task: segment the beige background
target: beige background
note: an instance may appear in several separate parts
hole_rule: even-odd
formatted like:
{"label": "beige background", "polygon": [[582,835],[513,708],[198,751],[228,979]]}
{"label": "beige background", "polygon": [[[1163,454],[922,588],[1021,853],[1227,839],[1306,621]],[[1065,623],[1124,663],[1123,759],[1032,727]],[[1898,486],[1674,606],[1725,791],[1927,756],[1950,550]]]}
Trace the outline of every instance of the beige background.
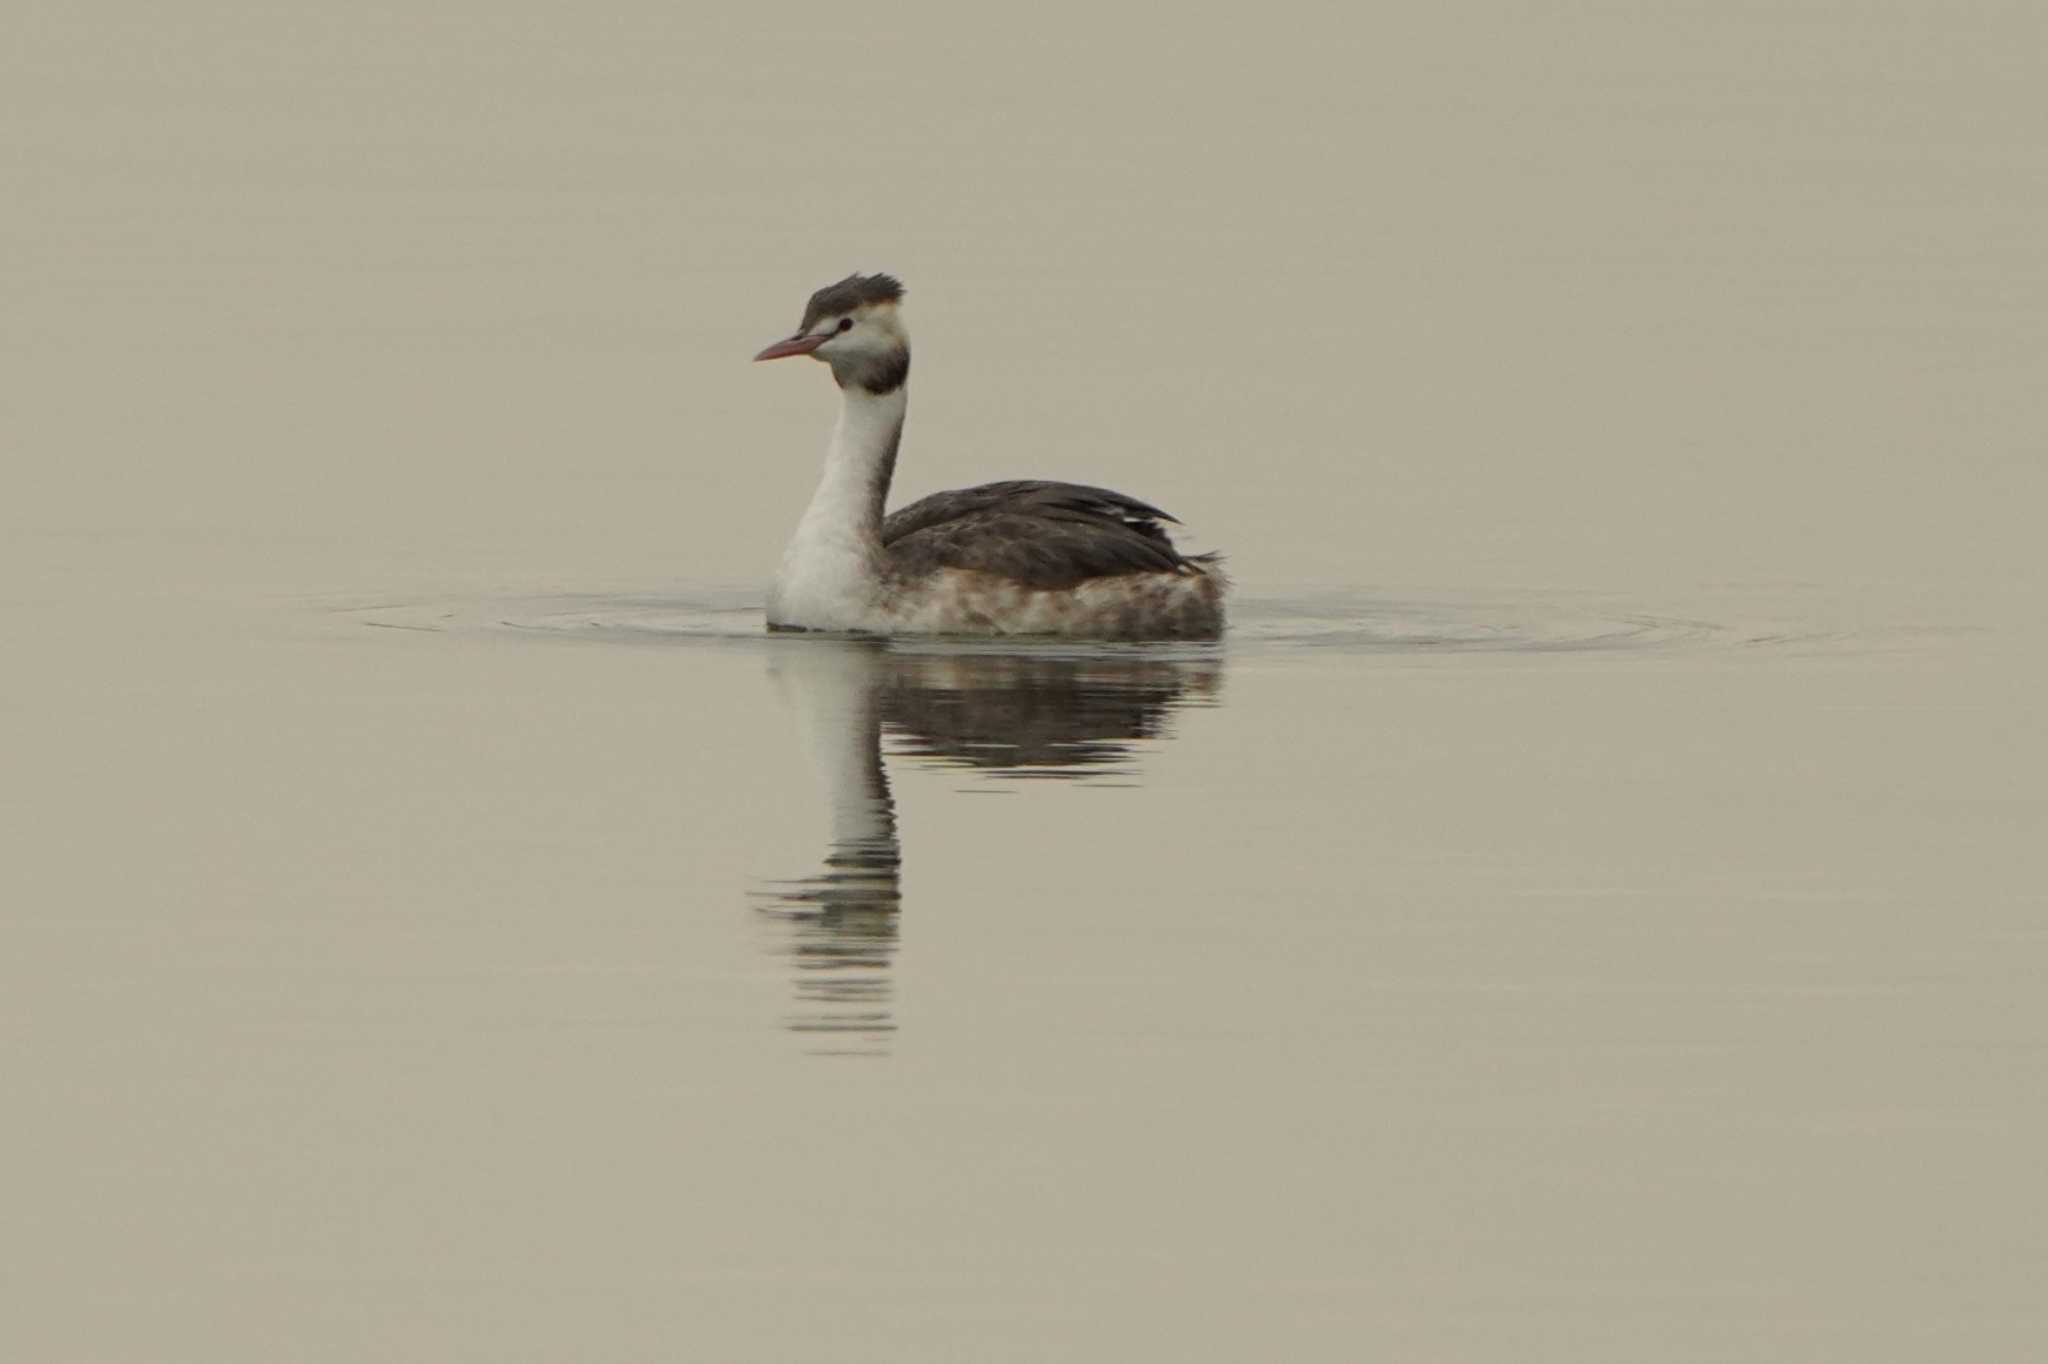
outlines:
{"label": "beige background", "polygon": [[[1154,15],[1102,7],[264,6],[16,5],[0,55],[4,816],[9,1184],[0,1354],[42,1361],[477,1359],[2019,1359],[2041,1352],[2044,738],[2038,708],[2048,290],[2048,33],[2030,4],[1485,4]],[[496,630],[541,594],[749,601],[809,490],[834,395],[816,372],[744,362],[850,268],[900,272],[919,349],[903,491],[1027,474],[1106,482],[1166,505],[1234,563],[1247,622],[1210,704],[1185,707],[1108,782],[1003,782],[896,757],[906,895],[885,1055],[826,1059],[779,1026],[793,1006],[785,936],[748,909],[748,889],[815,870],[831,815],[766,646],[641,648]],[[1558,653],[1290,646],[1308,592],[1375,630],[1395,607],[1514,646],[1578,619],[1655,621],[1660,648]],[[463,628],[368,630],[374,605]]]}
{"label": "beige background", "polygon": [[1805,577],[1836,581],[2008,580],[2038,568],[2030,533],[2042,497],[2043,121],[2040,18],[2028,5],[1481,6],[1157,20],[1094,6],[1011,16],[834,7],[357,10],[232,6],[31,9],[7,58],[9,322],[19,446],[46,524],[149,523],[214,534],[259,516],[279,534],[319,535],[342,523],[582,567],[593,539],[691,577],[759,578],[806,491],[830,390],[737,362],[792,323],[808,290],[852,267],[896,270],[912,285],[920,387],[906,482],[917,489],[1027,468],[1152,490],[1261,576],[1281,581],[1589,582]]}

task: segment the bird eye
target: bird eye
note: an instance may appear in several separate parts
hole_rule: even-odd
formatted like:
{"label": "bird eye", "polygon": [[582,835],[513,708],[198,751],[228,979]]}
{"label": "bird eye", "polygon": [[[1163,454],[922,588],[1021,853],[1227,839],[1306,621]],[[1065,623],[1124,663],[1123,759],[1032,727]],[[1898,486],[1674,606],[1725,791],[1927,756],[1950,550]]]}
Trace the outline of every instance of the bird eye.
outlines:
{"label": "bird eye", "polygon": [[848,331],[853,327],[853,319],[848,317],[841,319],[836,330],[841,333]]}

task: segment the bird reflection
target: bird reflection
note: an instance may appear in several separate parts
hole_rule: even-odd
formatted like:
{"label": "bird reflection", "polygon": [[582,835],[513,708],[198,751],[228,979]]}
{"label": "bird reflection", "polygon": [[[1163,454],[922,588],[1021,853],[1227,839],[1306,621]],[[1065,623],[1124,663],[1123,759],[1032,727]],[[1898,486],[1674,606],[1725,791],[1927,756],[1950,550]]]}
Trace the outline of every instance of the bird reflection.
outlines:
{"label": "bird reflection", "polygon": [[884,1055],[896,1027],[891,976],[902,905],[903,850],[882,749],[885,734],[898,754],[999,779],[1096,779],[1128,777],[1134,741],[1166,737],[1168,715],[1181,705],[1210,703],[1220,687],[1221,656],[1211,651],[1167,653],[1127,650],[1080,656],[857,640],[807,639],[773,643],[770,670],[792,708],[831,808],[832,829],[822,870],[800,880],[767,883],[756,895],[758,908],[779,928],[775,949],[794,963],[796,1007],[787,1027],[817,1039],[821,1052]]}

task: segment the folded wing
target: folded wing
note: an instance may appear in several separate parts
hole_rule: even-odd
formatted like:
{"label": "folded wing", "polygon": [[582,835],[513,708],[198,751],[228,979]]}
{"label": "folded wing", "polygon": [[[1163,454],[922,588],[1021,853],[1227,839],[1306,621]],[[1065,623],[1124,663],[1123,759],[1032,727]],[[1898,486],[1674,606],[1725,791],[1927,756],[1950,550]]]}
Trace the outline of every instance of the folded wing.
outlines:
{"label": "folded wing", "polygon": [[1161,523],[1174,523],[1172,516],[1142,501],[1099,487],[1049,481],[1013,480],[935,494],[901,508],[885,519],[881,538],[892,566],[911,575],[957,568],[997,575],[1034,588],[1059,589],[1090,579],[1145,572],[1200,573],[1213,556],[1181,556]]}

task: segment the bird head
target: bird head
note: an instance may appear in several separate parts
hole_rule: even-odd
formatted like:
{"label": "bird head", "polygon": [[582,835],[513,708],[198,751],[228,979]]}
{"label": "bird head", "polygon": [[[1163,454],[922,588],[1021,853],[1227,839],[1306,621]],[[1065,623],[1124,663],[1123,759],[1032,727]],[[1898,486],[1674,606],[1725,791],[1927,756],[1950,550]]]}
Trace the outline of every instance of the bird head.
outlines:
{"label": "bird head", "polygon": [[757,361],[808,355],[829,364],[840,387],[857,386],[875,394],[893,392],[907,378],[910,345],[899,314],[904,289],[900,281],[887,274],[851,275],[812,294],[797,331],[763,349],[754,357]]}

